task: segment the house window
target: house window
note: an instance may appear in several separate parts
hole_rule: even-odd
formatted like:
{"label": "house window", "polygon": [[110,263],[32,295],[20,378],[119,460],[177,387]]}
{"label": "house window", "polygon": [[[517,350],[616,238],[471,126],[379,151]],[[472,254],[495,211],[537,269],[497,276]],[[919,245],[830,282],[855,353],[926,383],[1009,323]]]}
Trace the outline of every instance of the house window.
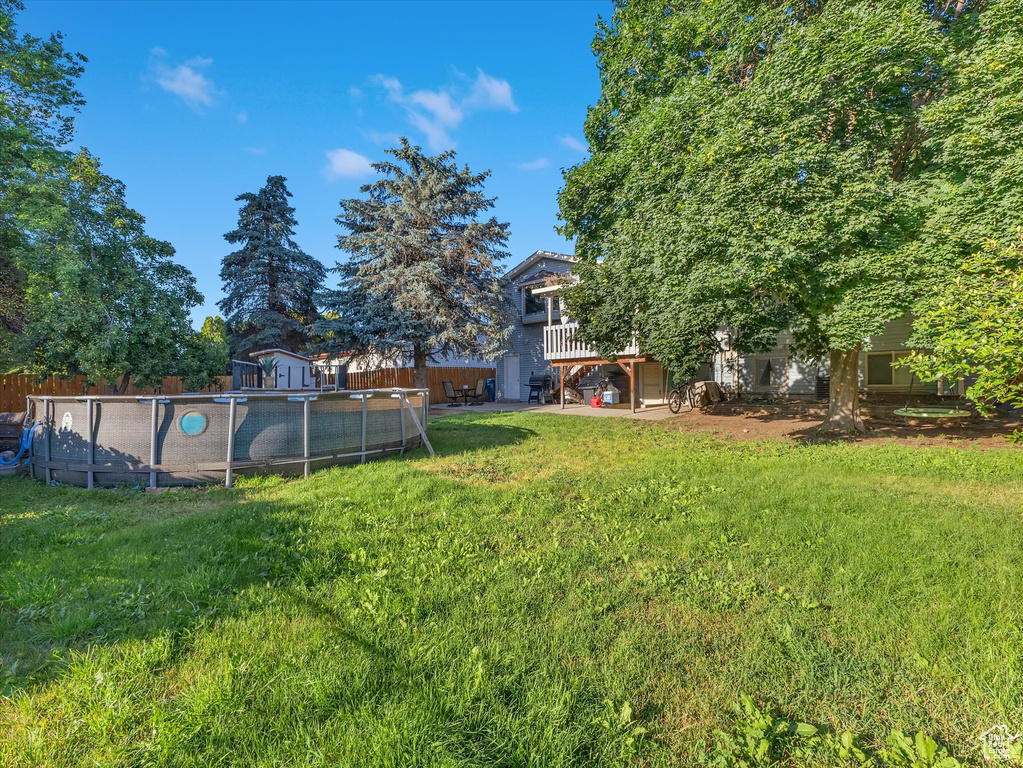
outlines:
{"label": "house window", "polygon": [[867,356],[867,382],[868,386],[886,385],[893,385],[892,353],[885,353],[869,353]]}
{"label": "house window", "polygon": [[897,365],[897,361],[909,355],[908,349],[882,352],[869,352],[866,356],[866,382],[868,387],[886,387],[893,386],[907,388],[913,383],[913,373],[909,368]]}
{"label": "house window", "polygon": [[785,386],[787,382],[788,366],[786,357],[757,357],[755,363],[756,386],[762,388],[780,388]]}
{"label": "house window", "polygon": [[530,289],[525,289],[524,294],[524,315],[546,314],[547,310],[547,302],[545,297],[533,295]]}

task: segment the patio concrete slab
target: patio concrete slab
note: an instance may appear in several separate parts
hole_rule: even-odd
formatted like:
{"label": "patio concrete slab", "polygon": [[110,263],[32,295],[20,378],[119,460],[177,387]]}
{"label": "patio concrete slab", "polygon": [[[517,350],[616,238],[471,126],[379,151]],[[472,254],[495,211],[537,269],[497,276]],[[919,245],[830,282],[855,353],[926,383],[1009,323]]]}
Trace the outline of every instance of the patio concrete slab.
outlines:
{"label": "patio concrete slab", "polygon": [[638,408],[633,414],[627,404],[609,407],[593,408],[587,405],[567,405],[563,410],[559,404],[540,405],[517,402],[487,402],[477,405],[450,407],[445,404],[435,404],[430,406],[429,413],[431,419],[466,412],[474,413],[487,412],[525,412],[597,417],[602,418],[630,418],[639,420],[658,421],[673,416],[666,406],[657,406],[644,409]]}

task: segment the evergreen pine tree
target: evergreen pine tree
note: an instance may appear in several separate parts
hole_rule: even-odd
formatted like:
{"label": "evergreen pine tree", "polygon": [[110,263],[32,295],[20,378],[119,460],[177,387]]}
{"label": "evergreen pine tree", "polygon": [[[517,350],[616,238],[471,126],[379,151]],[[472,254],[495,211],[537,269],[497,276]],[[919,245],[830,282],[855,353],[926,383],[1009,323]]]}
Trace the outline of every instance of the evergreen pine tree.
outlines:
{"label": "evergreen pine tree", "polygon": [[360,189],[364,197],[342,200],[337,222],[349,231],[338,237],[338,247],[352,256],[332,270],[339,275],[339,288],[325,294],[323,303],[330,316],[317,323],[317,330],[326,338],[325,351],[343,357],[356,353],[381,355],[387,358],[412,356],[415,386],[426,387],[426,362],[435,355],[496,356],[508,335],[508,307],[494,264],[508,254],[503,250],[509,234],[508,225],[494,219],[480,220],[480,215],[494,206],[494,198],[485,198],[482,187],[490,171],[473,175],[467,166],[457,167],[452,150],[430,158],[402,137],[400,147],[385,151],[396,159],[372,166],[384,177]]}
{"label": "evergreen pine tree", "polygon": [[296,351],[309,344],[309,327],[317,318],[314,298],[322,283],[326,271],[319,261],[302,251],[292,239],[297,222],[288,200],[291,196],[283,176],[271,176],[258,192],[239,195],[235,200],[242,201],[237,228],[224,236],[229,243],[241,246],[223,259],[221,273],[225,295],[218,305],[224,313],[230,332],[230,345],[233,356],[243,359],[248,353],[259,349],[276,347]]}

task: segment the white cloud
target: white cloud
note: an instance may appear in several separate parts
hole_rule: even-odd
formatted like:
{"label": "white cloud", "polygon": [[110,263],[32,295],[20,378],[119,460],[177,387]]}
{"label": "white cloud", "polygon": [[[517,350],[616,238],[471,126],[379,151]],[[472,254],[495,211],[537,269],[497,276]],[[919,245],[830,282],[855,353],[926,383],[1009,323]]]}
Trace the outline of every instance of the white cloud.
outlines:
{"label": "white cloud", "polygon": [[329,180],[366,176],[374,172],[370,160],[364,156],[348,149],[339,148],[325,152],[328,162],[325,170]]}
{"label": "white cloud", "polygon": [[464,117],[463,111],[455,104],[450,93],[443,91],[434,91],[420,90],[408,95],[408,101],[429,113],[436,122],[447,127],[457,127]]}
{"label": "white cloud", "polygon": [[376,145],[381,146],[383,145],[396,146],[400,143],[400,135],[390,132],[382,132],[374,130],[364,131],[363,135],[366,139]]}
{"label": "white cloud", "polygon": [[520,111],[514,101],[510,84],[505,80],[500,80],[487,75],[482,69],[478,69],[476,79],[473,85],[472,93],[465,101],[465,106],[477,109],[505,109],[514,113]]}
{"label": "white cloud", "polygon": [[518,108],[514,101],[510,84],[506,81],[491,77],[479,69],[478,74],[469,92],[451,87],[429,90],[424,89],[407,93],[402,83],[396,78],[383,75],[374,76],[371,81],[385,90],[390,100],[404,107],[408,121],[426,136],[427,143],[431,150],[438,151],[454,147],[454,141],[449,133],[459,127],[463,120],[472,113],[484,110],[502,110],[517,112]]}
{"label": "white cloud", "polygon": [[244,151],[252,155],[261,156],[267,154],[267,149],[264,147],[245,147]]}
{"label": "white cloud", "polygon": [[176,65],[169,64],[166,60],[168,53],[163,49],[158,47],[151,49],[149,72],[151,76],[162,89],[180,98],[191,108],[198,110],[202,107],[210,107],[219,93],[212,80],[203,73],[213,62],[212,58],[197,57]]}
{"label": "white cloud", "polygon": [[236,118],[238,122],[244,124],[248,122],[248,116],[247,112],[243,110],[237,114]]}
{"label": "white cloud", "polygon": [[549,160],[543,156],[530,161],[520,163],[518,167],[523,170],[531,171],[534,170],[540,170],[549,167]]}
{"label": "white cloud", "polygon": [[588,151],[587,147],[577,139],[568,135],[560,137],[560,143],[564,146],[576,152],[584,153]]}

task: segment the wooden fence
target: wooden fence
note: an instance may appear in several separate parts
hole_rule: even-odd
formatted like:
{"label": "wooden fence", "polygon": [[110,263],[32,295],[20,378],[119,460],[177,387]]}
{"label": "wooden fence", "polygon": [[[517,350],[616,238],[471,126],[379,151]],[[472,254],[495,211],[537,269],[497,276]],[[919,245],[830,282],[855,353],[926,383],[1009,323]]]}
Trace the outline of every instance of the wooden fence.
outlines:
{"label": "wooden fence", "polygon": [[[55,377],[51,377],[41,380],[34,375],[14,374],[12,375],[0,375],[0,412],[16,412],[24,410],[26,397],[30,395],[74,396],[111,394],[111,387],[104,383],[88,387],[85,377],[80,376],[66,379]],[[168,377],[158,389],[138,387],[131,383],[124,394],[130,396],[155,394],[180,394],[188,391],[179,377]],[[215,391],[231,389],[231,376],[221,377],[221,386],[203,391]]]}
{"label": "wooden fence", "polygon": [[[15,374],[11,375],[0,375],[0,412],[18,412],[24,410],[27,395],[74,396],[111,394],[110,386],[102,384],[89,387],[82,376],[66,379],[51,377],[41,380],[32,375]],[[446,402],[442,382],[448,379],[459,390],[464,384],[474,388],[479,378],[495,378],[496,368],[430,367],[427,378],[431,404]],[[348,389],[370,389],[400,387],[411,388],[413,384],[413,371],[409,369],[396,370],[392,368],[348,374]],[[187,392],[180,377],[168,377],[159,389],[159,394],[178,394]],[[158,391],[153,388],[140,388],[130,384],[124,394],[131,396],[153,394]],[[221,377],[221,390],[231,389],[232,377]]]}
{"label": "wooden fence", "polygon": [[[460,389],[465,385],[475,387],[479,379],[496,378],[496,368],[470,367],[428,367],[427,372],[427,386],[430,391],[430,403],[435,404],[448,402],[443,389],[443,381],[451,381],[455,389]],[[401,387],[410,389],[413,385],[413,370],[388,368],[369,371],[348,373],[348,388],[353,390]]]}

